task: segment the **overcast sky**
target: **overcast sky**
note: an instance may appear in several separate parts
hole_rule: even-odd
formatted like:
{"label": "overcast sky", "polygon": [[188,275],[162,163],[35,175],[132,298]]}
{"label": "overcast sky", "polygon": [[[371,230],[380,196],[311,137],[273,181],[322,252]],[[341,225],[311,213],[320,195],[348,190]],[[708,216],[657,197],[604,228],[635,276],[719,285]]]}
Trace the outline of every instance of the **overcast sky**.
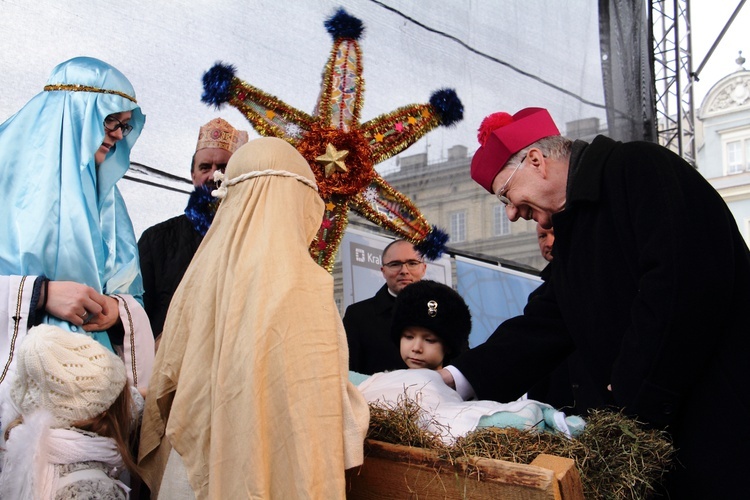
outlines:
{"label": "overcast sky", "polygon": [[[476,129],[483,116],[497,110],[513,112],[525,106],[548,106],[558,124],[587,116],[603,116],[602,110],[584,102],[603,103],[599,63],[596,0],[528,0],[515,2],[496,0],[434,0],[418,2],[410,0],[159,0],[132,0],[125,2],[82,0],[71,2],[0,0],[0,36],[5,41],[0,56],[0,122],[6,119],[42,89],[53,66],[79,54],[97,57],[114,65],[132,81],[148,121],[130,159],[187,178],[199,126],[215,116],[222,116],[239,128],[252,129],[234,108],[212,109],[200,102],[202,73],[219,60],[236,65],[238,77],[308,113],[312,113],[320,86],[320,77],[332,43],[322,24],[340,5],[364,22],[366,31],[361,40],[366,91],[362,116],[363,122],[407,104],[428,102],[431,92],[444,87],[454,88],[465,107],[465,120],[455,128],[435,130],[404,154],[428,151],[431,160],[441,159],[448,148],[461,143],[474,152]],[[124,181],[120,182],[137,234],[150,225],[182,211],[186,196]],[[745,6],[695,84],[695,103],[697,107],[712,84],[736,69],[737,51],[749,51],[747,33],[750,26],[750,9]],[[694,70],[700,63],[739,1],[731,0],[692,0]],[[548,86],[551,82],[578,97],[571,97]],[[522,71],[537,76],[539,81],[523,76]]]}

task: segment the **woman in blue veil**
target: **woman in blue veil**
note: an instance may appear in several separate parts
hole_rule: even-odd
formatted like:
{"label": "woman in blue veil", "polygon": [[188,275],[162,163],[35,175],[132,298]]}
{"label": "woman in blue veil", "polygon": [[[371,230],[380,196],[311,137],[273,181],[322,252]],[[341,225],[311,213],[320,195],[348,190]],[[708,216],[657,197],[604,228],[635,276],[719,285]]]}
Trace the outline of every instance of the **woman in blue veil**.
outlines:
{"label": "woman in blue veil", "polygon": [[153,338],[141,301],[143,291],[134,232],[123,200],[116,185],[129,168],[130,152],[142,130],[145,118],[138,105],[133,87],[123,74],[105,62],[93,58],[77,57],[56,66],[43,90],[0,127],[0,255],[0,385],[14,369],[14,352],[30,327],[40,323],[54,324],[68,330],[86,332],[123,357],[131,384],[145,391],[153,364]]}

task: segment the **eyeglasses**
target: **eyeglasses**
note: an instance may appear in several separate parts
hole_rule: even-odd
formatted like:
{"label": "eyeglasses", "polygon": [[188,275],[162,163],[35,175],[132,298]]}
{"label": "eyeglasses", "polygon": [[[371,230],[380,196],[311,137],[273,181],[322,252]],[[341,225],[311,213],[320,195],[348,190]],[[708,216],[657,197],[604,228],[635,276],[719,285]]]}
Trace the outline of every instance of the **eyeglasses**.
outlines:
{"label": "eyeglasses", "polygon": [[408,261],[393,261],[383,264],[384,267],[391,271],[400,271],[404,265],[411,271],[417,269],[420,265],[425,264],[421,261],[417,260],[410,260]]}
{"label": "eyeglasses", "polygon": [[120,129],[123,137],[127,136],[132,130],[133,126],[129,124],[120,122],[119,120],[111,116],[107,116],[104,121],[104,128],[110,132],[114,132]]}
{"label": "eyeglasses", "polygon": [[515,169],[498,192],[497,191],[496,195],[500,202],[507,206],[512,205],[512,203],[506,195],[511,180],[515,174],[520,168],[527,156],[523,156],[525,157],[516,165]]}

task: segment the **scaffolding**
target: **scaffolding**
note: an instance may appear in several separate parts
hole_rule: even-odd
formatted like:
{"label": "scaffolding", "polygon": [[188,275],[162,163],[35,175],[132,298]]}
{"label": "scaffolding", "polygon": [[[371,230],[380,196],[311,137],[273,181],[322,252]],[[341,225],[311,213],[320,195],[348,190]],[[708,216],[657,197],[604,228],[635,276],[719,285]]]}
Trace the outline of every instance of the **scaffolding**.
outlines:
{"label": "scaffolding", "polygon": [[651,0],[650,23],[652,33],[657,137],[659,144],[669,148],[676,152],[692,165],[696,165],[696,158],[693,95],[693,81],[696,76],[692,69],[692,58],[690,12],[690,0]]}

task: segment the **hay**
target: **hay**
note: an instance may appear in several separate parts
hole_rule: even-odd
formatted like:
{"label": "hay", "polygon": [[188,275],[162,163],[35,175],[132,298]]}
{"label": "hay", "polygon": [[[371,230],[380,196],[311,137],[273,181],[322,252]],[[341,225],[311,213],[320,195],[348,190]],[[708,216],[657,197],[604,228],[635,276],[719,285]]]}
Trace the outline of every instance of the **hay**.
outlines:
{"label": "hay", "polygon": [[648,498],[657,492],[663,476],[671,468],[675,450],[665,432],[647,429],[639,422],[620,413],[607,410],[593,410],[588,415],[586,428],[578,439],[570,439],[560,433],[540,432],[532,430],[481,428],[459,439],[449,448],[435,435],[426,431],[420,426],[420,422],[429,417],[416,401],[404,396],[396,404],[370,403],[371,417],[368,438],[390,443],[432,449],[451,460],[463,457],[474,456],[528,464],[542,453],[570,458],[575,461],[581,478],[585,497],[615,499]]}
{"label": "hay", "polygon": [[587,426],[579,440],[588,452],[583,457],[575,456],[580,470],[585,470],[584,491],[593,498],[647,498],[655,494],[664,476],[673,466],[675,451],[668,434],[662,431],[646,429],[643,424],[618,412],[599,410],[591,410],[587,419]]}
{"label": "hay", "polygon": [[416,447],[441,450],[446,449],[439,437],[423,428],[420,422],[424,422],[430,418],[417,402],[403,394],[396,403],[374,402],[370,403],[370,423],[367,438],[394,444],[398,444]]}

